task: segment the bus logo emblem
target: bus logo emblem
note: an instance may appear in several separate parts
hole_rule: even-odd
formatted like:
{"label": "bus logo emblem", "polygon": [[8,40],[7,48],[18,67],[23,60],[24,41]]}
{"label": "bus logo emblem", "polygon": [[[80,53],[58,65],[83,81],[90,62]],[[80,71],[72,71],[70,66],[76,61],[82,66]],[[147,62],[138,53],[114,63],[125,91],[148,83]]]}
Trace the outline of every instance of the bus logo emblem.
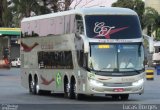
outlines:
{"label": "bus logo emblem", "polygon": [[95,25],[94,29],[94,33],[98,33],[98,35],[94,37],[98,37],[96,38],[104,36],[106,39],[110,39],[110,35],[118,32],[128,28],[129,27],[125,27],[113,29],[116,27],[114,26],[110,27],[112,26],[105,26],[105,23],[103,22],[96,22]]}
{"label": "bus logo emblem", "polygon": [[56,78],[56,87],[59,87],[60,86],[62,82],[62,78],[61,73],[57,73]]}

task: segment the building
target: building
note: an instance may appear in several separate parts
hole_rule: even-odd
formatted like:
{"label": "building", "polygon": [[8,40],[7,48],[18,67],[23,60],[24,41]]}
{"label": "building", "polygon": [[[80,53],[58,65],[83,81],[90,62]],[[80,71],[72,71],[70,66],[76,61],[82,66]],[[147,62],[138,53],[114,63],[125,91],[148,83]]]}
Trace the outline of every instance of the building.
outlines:
{"label": "building", "polygon": [[8,38],[9,40],[8,44],[10,48],[10,58],[12,59],[16,59],[14,58],[20,57],[20,43],[18,42],[20,38],[21,31],[20,28],[12,28],[4,27],[0,27],[0,37],[4,36]]}
{"label": "building", "polygon": [[151,7],[158,11],[159,15],[160,13],[160,0],[145,0],[145,7]]}

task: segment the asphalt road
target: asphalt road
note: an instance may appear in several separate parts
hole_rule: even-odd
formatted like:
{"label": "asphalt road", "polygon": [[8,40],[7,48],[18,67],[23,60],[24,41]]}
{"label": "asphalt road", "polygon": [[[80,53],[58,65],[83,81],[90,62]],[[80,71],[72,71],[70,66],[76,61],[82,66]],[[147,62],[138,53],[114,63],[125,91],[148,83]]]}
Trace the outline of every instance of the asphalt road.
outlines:
{"label": "asphalt road", "polygon": [[146,80],[145,85],[145,89],[144,94],[140,95],[135,94],[131,95],[130,96],[128,101],[119,101],[121,100],[116,101],[109,97],[100,96],[92,97],[86,96],[83,101],[82,99],[81,101],[64,98],[62,94],[42,95],[41,96],[29,94],[28,90],[27,90],[21,86],[20,71],[20,69],[16,68],[12,68],[14,69],[6,70],[0,70],[0,105],[1,103],[0,110],[7,110],[56,110],[160,110],[160,75],[155,74],[154,79],[155,80],[149,80],[151,81]]}

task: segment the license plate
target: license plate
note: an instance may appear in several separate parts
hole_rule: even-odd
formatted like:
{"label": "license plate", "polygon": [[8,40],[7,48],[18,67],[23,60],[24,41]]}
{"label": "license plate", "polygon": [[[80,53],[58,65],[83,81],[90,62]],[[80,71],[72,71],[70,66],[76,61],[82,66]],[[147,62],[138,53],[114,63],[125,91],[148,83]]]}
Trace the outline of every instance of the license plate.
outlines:
{"label": "license plate", "polygon": [[125,90],[122,88],[118,88],[114,89],[114,92],[123,92]]}

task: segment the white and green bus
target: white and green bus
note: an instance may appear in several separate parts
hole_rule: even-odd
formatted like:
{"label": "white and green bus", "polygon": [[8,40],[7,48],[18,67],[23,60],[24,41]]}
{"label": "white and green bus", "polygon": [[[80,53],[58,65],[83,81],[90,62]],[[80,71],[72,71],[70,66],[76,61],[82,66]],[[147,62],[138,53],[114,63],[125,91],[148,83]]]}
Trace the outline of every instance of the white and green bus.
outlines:
{"label": "white and green bus", "polygon": [[55,93],[63,93],[66,97],[80,99],[84,95],[110,95],[112,98],[126,100],[129,98],[129,94],[142,94],[144,89],[143,85],[145,73],[144,64],[144,54],[143,41],[139,19],[137,13],[129,9],[123,8],[114,8],[99,7],[95,8],[85,8],[66,11],[33,17],[25,18],[21,21],[22,38],[21,41],[21,80],[24,87],[28,88],[30,93],[39,94],[45,91],[49,91]]}

